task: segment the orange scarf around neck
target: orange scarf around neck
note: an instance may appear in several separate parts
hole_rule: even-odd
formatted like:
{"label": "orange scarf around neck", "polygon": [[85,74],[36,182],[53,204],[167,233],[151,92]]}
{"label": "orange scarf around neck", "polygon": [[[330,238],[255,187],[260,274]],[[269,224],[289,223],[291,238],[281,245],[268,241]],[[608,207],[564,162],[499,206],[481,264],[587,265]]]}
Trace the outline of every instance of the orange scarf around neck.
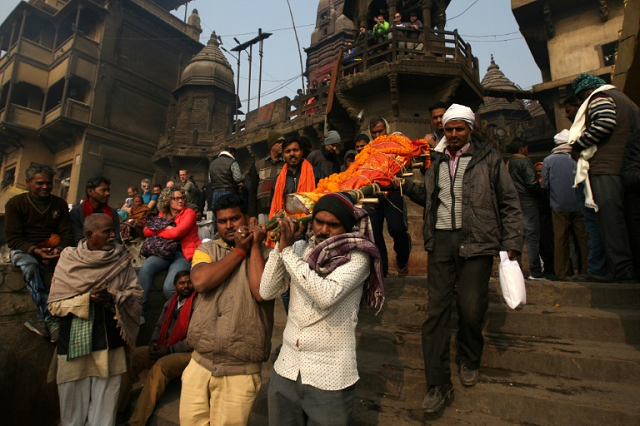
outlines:
{"label": "orange scarf around neck", "polygon": [[[270,220],[274,216],[276,212],[283,209],[284,205],[284,192],[288,168],[288,164],[285,164],[277,178],[274,190],[274,197],[272,201],[269,216]],[[316,188],[315,181],[315,177],[313,171],[313,166],[304,158],[301,167],[300,179],[297,188],[297,192],[311,192]]]}

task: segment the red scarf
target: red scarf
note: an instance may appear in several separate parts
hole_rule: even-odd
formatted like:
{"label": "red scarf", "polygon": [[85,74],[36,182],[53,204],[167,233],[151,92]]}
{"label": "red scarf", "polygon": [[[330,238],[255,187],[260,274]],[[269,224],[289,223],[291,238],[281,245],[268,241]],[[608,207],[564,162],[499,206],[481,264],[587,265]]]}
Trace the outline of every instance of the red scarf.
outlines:
{"label": "red scarf", "polygon": [[166,339],[178,301],[178,295],[176,292],[171,298],[161,326],[158,344],[168,347],[170,347],[184,339],[188,330],[193,302],[196,292],[194,291],[186,301],[181,309],[170,336],[168,340]]}
{"label": "red scarf", "polygon": [[[94,210],[88,197],[82,202],[82,206],[83,216],[85,218],[89,216],[94,213]],[[104,214],[108,216],[113,220],[113,214],[112,210],[109,206],[108,204],[104,204],[102,208]]]}

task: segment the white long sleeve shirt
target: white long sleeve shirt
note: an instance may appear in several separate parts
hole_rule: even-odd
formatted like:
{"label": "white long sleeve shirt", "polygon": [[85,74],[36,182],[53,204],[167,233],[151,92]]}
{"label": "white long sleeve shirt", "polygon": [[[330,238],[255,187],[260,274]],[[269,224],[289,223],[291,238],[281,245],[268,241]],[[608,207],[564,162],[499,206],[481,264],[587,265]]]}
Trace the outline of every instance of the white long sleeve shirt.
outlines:
{"label": "white long sleeve shirt", "polygon": [[278,244],[270,254],[261,279],[260,294],[263,299],[275,299],[290,288],[290,300],[288,317],[283,337],[283,347],[273,368],[281,376],[296,382],[299,373],[303,383],[323,390],[340,390],[355,384],[359,378],[356,359],[356,341],[355,332],[364,283],[370,272],[370,256],[356,249],[351,254],[351,260],[335,269],[332,273],[322,276],[312,270],[306,260],[315,245],[315,237],[308,244],[301,240],[280,252]]}

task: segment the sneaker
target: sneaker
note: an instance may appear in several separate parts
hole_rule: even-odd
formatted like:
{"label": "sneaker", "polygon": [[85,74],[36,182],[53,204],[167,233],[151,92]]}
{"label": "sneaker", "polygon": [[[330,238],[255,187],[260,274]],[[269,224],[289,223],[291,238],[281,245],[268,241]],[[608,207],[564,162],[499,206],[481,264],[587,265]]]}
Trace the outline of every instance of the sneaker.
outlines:
{"label": "sneaker", "polygon": [[46,326],[49,334],[49,341],[52,343],[56,343],[58,339],[59,331],[59,322],[55,319],[50,319],[49,321],[45,321]]}
{"label": "sneaker", "polygon": [[532,273],[527,279],[529,280],[538,281],[548,281],[542,273],[538,273],[536,274]]}
{"label": "sneaker", "polygon": [[431,387],[428,392],[424,399],[422,407],[425,412],[430,413],[434,413],[439,411],[444,406],[448,399],[452,398],[454,394],[454,390],[451,384],[444,385],[439,385]]}
{"label": "sneaker", "polygon": [[399,269],[398,272],[398,277],[400,278],[404,278],[408,275],[409,271],[408,265],[404,267]]}
{"label": "sneaker", "polygon": [[141,326],[145,324],[146,320],[145,322],[145,317],[143,316],[141,316],[140,323],[139,325]]}
{"label": "sneaker", "polygon": [[479,369],[474,370],[470,369],[464,364],[460,366],[459,374],[462,385],[469,387],[474,386],[479,380]]}
{"label": "sneaker", "polygon": [[49,339],[49,332],[45,323],[42,319],[35,317],[30,320],[25,322],[24,324],[26,328],[35,333],[46,339]]}

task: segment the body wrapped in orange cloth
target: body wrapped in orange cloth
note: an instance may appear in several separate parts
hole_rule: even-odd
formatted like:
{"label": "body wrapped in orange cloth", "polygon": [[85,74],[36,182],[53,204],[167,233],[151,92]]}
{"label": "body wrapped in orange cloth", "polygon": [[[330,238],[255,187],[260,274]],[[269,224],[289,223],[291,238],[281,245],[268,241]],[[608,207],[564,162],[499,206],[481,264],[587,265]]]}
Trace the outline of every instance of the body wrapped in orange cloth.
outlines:
{"label": "body wrapped in orange cloth", "polygon": [[313,206],[324,194],[334,192],[347,192],[364,188],[377,184],[378,187],[385,187],[390,185],[394,176],[404,168],[411,165],[413,159],[424,155],[425,161],[423,166],[427,169],[430,165],[430,147],[425,139],[412,140],[401,134],[393,134],[378,137],[370,143],[356,156],[354,161],[347,170],[341,173],[332,175],[320,181],[314,191],[293,194],[289,194],[285,202],[285,208],[288,214],[311,213]]}

